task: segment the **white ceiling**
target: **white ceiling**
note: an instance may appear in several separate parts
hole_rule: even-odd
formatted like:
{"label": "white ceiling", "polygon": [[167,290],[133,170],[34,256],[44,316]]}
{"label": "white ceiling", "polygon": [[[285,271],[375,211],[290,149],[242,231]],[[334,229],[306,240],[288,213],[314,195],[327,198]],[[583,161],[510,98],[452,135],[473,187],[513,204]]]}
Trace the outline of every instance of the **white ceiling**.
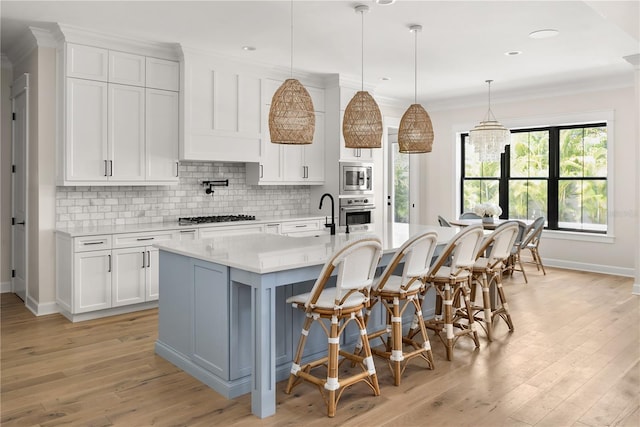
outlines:
{"label": "white ceiling", "polygon": [[[371,1],[294,1],[294,39],[293,70],[317,73],[339,73],[360,82],[361,70],[361,15],[354,12],[357,3],[369,4],[370,12],[364,15],[364,80],[375,86],[376,95],[411,100],[414,92],[414,36],[407,30],[410,24],[421,24],[424,30],[418,35],[418,101],[427,106],[453,98],[486,95],[485,79],[493,79],[492,92],[498,98],[503,94],[526,91],[530,92],[583,82],[610,81],[614,79],[632,81],[633,68],[623,57],[640,54],[640,1],[421,1],[398,0],[394,5],[383,6]],[[56,22],[119,35],[184,45],[288,69],[290,65],[290,1],[13,1],[1,0],[1,51],[7,54],[30,25],[51,29]],[[534,40],[527,36],[531,31],[549,28],[557,29],[561,32],[556,38]],[[519,56],[506,56],[507,51],[523,51]],[[257,47],[250,53],[240,49],[246,45]]]}

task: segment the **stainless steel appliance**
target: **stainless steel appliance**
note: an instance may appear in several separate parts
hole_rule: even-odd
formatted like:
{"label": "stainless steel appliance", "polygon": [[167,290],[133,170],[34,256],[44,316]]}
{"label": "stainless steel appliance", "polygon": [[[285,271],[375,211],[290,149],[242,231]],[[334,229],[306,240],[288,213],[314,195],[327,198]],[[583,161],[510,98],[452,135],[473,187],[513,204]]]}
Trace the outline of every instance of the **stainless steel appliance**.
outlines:
{"label": "stainless steel appliance", "polygon": [[339,179],[340,191],[340,195],[356,195],[373,194],[373,163],[351,162],[340,162],[340,174]]}
{"label": "stainless steel appliance", "polygon": [[347,226],[349,231],[368,230],[373,222],[375,205],[373,196],[356,196],[352,197],[343,197],[339,198],[339,225],[343,227]]}
{"label": "stainless steel appliance", "polygon": [[256,220],[256,217],[252,215],[238,214],[231,214],[229,215],[200,216],[194,217],[182,217],[178,219],[179,225],[190,225],[206,223],[228,222]]}

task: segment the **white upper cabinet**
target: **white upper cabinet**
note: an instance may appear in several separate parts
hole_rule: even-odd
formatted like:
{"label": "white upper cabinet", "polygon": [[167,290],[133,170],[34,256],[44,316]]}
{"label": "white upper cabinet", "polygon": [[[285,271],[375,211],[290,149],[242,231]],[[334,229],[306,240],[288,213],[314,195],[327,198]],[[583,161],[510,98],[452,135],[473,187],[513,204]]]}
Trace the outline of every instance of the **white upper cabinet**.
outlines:
{"label": "white upper cabinet", "polygon": [[271,79],[263,79],[262,90],[264,102],[262,108],[262,133],[259,163],[247,163],[247,182],[254,185],[269,185],[296,184],[319,185],[323,184],[325,179],[325,151],[324,90],[322,89],[305,86],[312,99],[316,113],[316,120],[313,144],[297,145],[275,144],[271,143],[268,122],[269,111],[273,95],[283,82]]}
{"label": "white upper cabinet", "polygon": [[161,59],[158,58],[146,57],[146,87],[151,88],[160,89],[178,92],[180,80],[179,77],[180,71],[178,62]]}
{"label": "white upper cabinet", "polygon": [[[179,62],[148,57],[140,54],[70,43],[62,43],[58,51],[60,78],[60,83],[64,89],[58,103],[62,112],[58,138],[58,185],[143,185],[150,182],[156,185],[168,185],[178,183],[179,117]],[[147,88],[149,83],[172,91]]]}
{"label": "white upper cabinet", "polygon": [[108,96],[107,83],[97,81],[69,78],[66,83],[66,96],[67,106],[66,111],[65,172],[67,181],[106,181],[109,174],[107,128],[107,116]]}
{"label": "white upper cabinet", "polygon": [[145,69],[146,65],[144,56],[114,51],[109,51],[109,69],[108,82],[115,83],[138,86],[145,86]]}
{"label": "white upper cabinet", "polygon": [[66,67],[66,76],[69,77],[94,80],[106,82],[108,78],[108,50],[100,48],[69,43],[67,44]]}
{"label": "white upper cabinet", "polygon": [[233,67],[224,61],[206,56],[185,52],[184,134],[180,154],[182,160],[230,161],[235,162],[258,161],[259,156],[261,132],[261,79],[250,70]]}
{"label": "white upper cabinet", "polygon": [[108,84],[108,115],[107,119],[108,127],[108,181],[143,181],[145,177],[145,89],[140,87],[115,84]]}
{"label": "white upper cabinet", "polygon": [[177,118],[179,113],[179,97],[177,92],[152,89],[146,89],[146,161],[146,182],[178,180],[178,146],[176,142],[179,138],[179,131]]}

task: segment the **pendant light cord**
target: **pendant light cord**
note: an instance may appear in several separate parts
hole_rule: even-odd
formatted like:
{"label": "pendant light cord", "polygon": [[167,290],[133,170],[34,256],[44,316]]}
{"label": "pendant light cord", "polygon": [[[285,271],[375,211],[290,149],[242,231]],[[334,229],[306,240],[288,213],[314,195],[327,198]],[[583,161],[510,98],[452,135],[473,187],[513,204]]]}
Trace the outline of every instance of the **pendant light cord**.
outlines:
{"label": "pendant light cord", "polygon": [[290,53],[290,73],[291,79],[293,76],[293,52],[294,48],[293,31],[293,20],[294,22],[293,13],[293,0],[291,0],[290,9],[290,46],[291,44]]}
{"label": "pendant light cord", "polygon": [[364,91],[364,11],[361,11],[361,90]]}
{"label": "pendant light cord", "polygon": [[417,104],[417,35],[418,31],[416,29],[414,32],[415,37],[414,50],[414,104]]}
{"label": "pendant light cord", "polygon": [[495,118],[493,115],[491,108],[491,82],[494,80],[489,80],[491,79],[485,81],[488,83],[488,106],[487,119],[489,122],[493,116],[493,120],[495,120]]}

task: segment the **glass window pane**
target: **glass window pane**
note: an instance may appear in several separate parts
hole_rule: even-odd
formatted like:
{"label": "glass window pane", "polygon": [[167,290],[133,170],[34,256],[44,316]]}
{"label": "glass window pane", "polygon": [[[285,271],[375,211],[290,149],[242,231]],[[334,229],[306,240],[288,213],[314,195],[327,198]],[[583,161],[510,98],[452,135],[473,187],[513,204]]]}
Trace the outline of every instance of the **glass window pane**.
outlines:
{"label": "glass window pane", "polygon": [[472,211],[477,204],[484,203],[490,203],[499,204],[499,180],[465,180],[463,189],[464,193],[464,198],[463,212]]}
{"label": "glass window pane", "polygon": [[606,127],[596,127],[594,128],[587,128],[565,129],[560,131],[560,177],[607,177],[607,140]]}
{"label": "glass window pane", "polygon": [[560,180],[559,185],[559,227],[564,228],[605,231],[607,222],[607,182],[604,180]]}
{"label": "glass window pane", "polygon": [[547,217],[547,192],[548,182],[545,180],[511,180],[509,183],[509,219],[534,219],[541,216]]}
{"label": "glass window pane", "polygon": [[393,144],[394,149],[393,156],[394,178],[394,222],[405,223],[409,223],[409,155],[399,152],[399,144]]}
{"label": "glass window pane", "polygon": [[490,162],[481,162],[478,157],[478,153],[476,153],[473,145],[469,143],[469,138],[465,137],[465,157],[464,161],[465,169],[465,177],[500,177],[500,161]]}
{"label": "glass window pane", "polygon": [[512,133],[510,151],[510,173],[512,177],[524,178],[527,177],[549,177],[549,131],[534,131],[532,132],[522,132]]}

